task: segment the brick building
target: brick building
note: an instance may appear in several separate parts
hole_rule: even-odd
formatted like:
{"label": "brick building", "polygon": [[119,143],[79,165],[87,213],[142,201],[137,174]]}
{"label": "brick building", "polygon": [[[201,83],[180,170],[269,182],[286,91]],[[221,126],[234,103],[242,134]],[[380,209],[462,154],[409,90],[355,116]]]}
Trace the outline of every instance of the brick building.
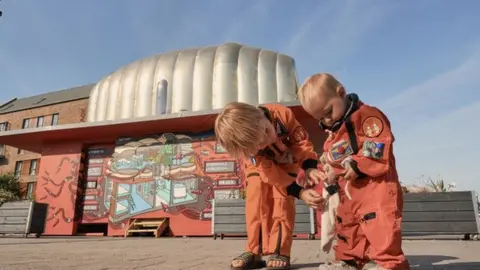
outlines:
{"label": "brick building", "polygon": [[[83,122],[85,121],[89,95],[93,85],[82,86],[24,98],[15,98],[8,102],[0,106],[0,132],[5,132],[10,130],[29,129],[73,123]],[[30,197],[35,187],[41,154],[5,145],[0,145],[0,174],[13,173],[18,176],[19,180],[26,191],[26,198]]]}

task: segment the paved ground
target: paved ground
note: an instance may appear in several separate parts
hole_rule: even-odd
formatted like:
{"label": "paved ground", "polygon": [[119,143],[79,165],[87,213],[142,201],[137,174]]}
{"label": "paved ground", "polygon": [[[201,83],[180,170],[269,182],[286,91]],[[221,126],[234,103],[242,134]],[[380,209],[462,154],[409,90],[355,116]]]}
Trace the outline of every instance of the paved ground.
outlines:
{"label": "paved ground", "polygon": [[[42,238],[38,239],[0,238],[0,269],[85,269],[89,270],[112,269],[199,269],[206,270],[229,269],[230,259],[243,249],[244,239],[228,239],[215,241],[210,238],[163,238],[159,239],[145,238],[83,238],[72,237],[68,238]],[[404,248],[412,265],[417,269],[480,269],[480,241],[435,240],[405,240]],[[326,259],[324,255],[319,255],[318,247],[320,241],[295,240],[292,257],[292,261],[296,269],[316,269],[319,263]]]}

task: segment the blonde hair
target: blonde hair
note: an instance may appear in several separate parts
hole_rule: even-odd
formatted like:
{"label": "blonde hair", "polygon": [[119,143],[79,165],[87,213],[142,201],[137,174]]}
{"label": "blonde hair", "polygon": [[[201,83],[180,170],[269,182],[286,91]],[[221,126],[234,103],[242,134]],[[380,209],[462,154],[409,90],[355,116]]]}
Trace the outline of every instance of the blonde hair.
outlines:
{"label": "blonde hair", "polygon": [[217,117],[215,123],[215,132],[217,140],[227,151],[232,158],[244,158],[256,152],[260,138],[258,138],[260,132],[264,129],[263,124],[265,117],[259,108],[245,103],[237,102],[231,102],[225,106],[222,112]]}
{"label": "blonde hair", "polygon": [[322,92],[329,95],[335,93],[340,89],[344,88],[342,84],[332,75],[327,73],[319,73],[309,77],[305,81],[301,86],[297,94],[302,106],[308,105],[311,99],[312,101],[315,96],[319,96]]}

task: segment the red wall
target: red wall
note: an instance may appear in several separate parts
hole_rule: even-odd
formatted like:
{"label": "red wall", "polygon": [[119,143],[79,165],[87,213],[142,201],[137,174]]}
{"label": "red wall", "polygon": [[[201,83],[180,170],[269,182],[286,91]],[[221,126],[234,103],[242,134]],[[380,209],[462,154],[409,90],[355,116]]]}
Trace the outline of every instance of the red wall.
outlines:
{"label": "red wall", "polygon": [[48,235],[71,235],[75,233],[75,208],[77,197],[77,189],[80,169],[81,169],[81,143],[72,143],[70,144],[62,144],[48,145],[44,147],[40,164],[35,193],[36,201],[49,204],[45,233]]}

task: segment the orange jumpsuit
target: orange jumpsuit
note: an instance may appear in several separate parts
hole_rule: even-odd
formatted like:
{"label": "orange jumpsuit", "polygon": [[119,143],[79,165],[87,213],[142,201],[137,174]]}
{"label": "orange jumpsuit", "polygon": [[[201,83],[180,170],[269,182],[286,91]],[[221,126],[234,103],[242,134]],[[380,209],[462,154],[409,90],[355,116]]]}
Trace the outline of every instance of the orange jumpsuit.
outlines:
{"label": "orange jumpsuit", "polygon": [[247,241],[246,250],[258,255],[276,254],[286,256],[290,256],[295,218],[295,199],[298,195],[301,188],[296,182],[297,173],[299,169],[317,168],[317,155],[314,151],[313,146],[308,140],[308,135],[304,128],[297,122],[293,113],[289,108],[278,104],[269,104],[260,107],[264,112],[266,117],[276,128],[277,138],[276,142],[262,150],[256,155],[245,161],[246,189],[246,213]]}
{"label": "orange jumpsuit", "polygon": [[401,227],[403,204],[403,194],[398,178],[393,150],[394,137],[390,129],[390,123],[386,116],[378,109],[362,103],[355,94],[349,94],[350,107],[342,121],[338,122],[330,128],[333,133],[324,144],[324,150],[327,154],[328,162],[336,172],[343,172],[347,161],[351,162],[351,167],[359,177],[351,182],[348,188],[352,200],[347,199],[342,189],[345,185],[345,180],[340,177],[339,182],[341,188],[339,192],[341,200],[337,210],[337,244],[334,248],[336,259],[356,264],[360,268],[371,259],[381,266],[388,269],[410,269],[401,247],[402,243]]}

